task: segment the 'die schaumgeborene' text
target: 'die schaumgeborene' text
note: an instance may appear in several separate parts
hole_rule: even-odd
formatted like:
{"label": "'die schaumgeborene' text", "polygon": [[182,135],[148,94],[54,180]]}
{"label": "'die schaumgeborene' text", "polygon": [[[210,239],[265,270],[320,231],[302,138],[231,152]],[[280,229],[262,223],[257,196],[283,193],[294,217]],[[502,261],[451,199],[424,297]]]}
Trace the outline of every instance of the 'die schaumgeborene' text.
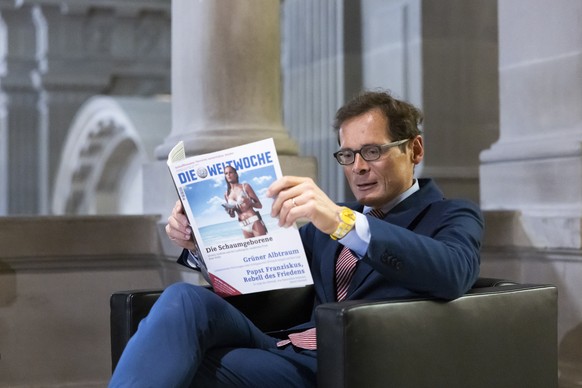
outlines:
{"label": "'die schaumgeborene' text", "polygon": [[233,249],[238,248],[246,248],[253,245],[271,242],[273,241],[273,237],[269,237],[257,238],[250,239],[234,243],[229,243],[221,244],[214,246],[209,246],[205,248],[207,253]]}

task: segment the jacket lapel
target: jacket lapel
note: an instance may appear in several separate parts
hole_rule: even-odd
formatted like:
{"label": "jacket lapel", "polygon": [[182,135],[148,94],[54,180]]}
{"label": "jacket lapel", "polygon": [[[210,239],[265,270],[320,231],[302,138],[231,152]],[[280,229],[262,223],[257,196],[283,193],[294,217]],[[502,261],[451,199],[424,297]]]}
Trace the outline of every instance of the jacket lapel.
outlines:
{"label": "jacket lapel", "polygon": [[[443,199],[443,194],[435,185],[432,180],[420,180],[421,189],[400,203],[387,214],[384,216],[383,220],[392,224],[409,229],[411,229],[415,220],[425,209],[431,203]],[[348,291],[348,298],[362,285],[370,274],[374,271],[372,267],[361,261],[357,265],[356,270],[351,281]],[[362,206],[359,210],[360,212],[363,208]]]}
{"label": "jacket lapel", "polygon": [[330,246],[323,251],[333,253],[333,256],[327,259],[321,260],[321,270],[323,279],[332,279],[328,282],[323,282],[324,292],[325,297],[327,302],[332,302],[336,301],[335,274],[335,263],[340,252],[343,246],[336,241],[330,239]]}

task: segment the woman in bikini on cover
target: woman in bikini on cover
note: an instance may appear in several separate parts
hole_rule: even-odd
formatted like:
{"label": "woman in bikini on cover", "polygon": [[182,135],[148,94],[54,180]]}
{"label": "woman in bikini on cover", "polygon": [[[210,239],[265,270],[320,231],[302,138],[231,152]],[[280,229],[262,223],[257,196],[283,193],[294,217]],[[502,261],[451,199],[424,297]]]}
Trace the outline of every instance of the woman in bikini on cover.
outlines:
{"label": "woman in bikini on cover", "polygon": [[239,179],[238,174],[235,168],[231,166],[227,166],[224,173],[227,186],[227,190],[225,194],[226,204],[224,206],[228,214],[232,217],[238,216],[238,220],[245,238],[267,235],[267,229],[258,211],[254,209],[262,209],[262,204],[250,185],[245,183],[239,183]]}

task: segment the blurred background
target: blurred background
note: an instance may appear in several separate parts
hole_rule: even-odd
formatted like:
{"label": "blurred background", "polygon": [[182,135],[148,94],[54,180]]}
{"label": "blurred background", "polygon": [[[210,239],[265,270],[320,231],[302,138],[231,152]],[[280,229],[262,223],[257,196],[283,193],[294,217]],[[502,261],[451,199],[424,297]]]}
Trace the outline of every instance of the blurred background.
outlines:
{"label": "blurred background", "polygon": [[559,286],[559,355],[560,387],[582,387],[582,149],[582,3],[577,0],[430,1],[409,0],[0,0],[0,387],[106,386],[110,374],[108,298],[116,289],[161,288],[178,280],[201,282],[197,274],[179,269],[173,260],[177,252],[166,239],[162,229],[176,197],[165,163],[168,150],[181,139],[190,155],[273,137],[286,173],[311,176],[336,201],[352,198],[332,154],[338,147],[331,125],[336,109],[362,89],[385,89],[423,109],[426,156],[416,175],[435,178],[448,197],[466,197],[480,204],[487,221],[481,275],[529,283],[550,283]]}

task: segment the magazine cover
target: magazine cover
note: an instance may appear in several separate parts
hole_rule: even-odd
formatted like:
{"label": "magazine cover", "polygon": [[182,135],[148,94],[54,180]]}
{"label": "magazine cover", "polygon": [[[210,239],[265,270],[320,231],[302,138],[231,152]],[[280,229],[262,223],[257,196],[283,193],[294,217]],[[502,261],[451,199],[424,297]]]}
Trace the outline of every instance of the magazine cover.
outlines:
{"label": "magazine cover", "polygon": [[226,296],[278,289],[306,286],[313,283],[303,247],[297,227],[285,228],[277,226],[278,220],[270,216],[272,200],[265,196],[268,186],[282,175],[273,140],[268,139],[220,151],[186,158],[183,143],[179,142],[170,152],[167,162],[179,196],[191,225],[197,243],[198,256],[202,258],[207,268],[212,285],[217,295]]}

